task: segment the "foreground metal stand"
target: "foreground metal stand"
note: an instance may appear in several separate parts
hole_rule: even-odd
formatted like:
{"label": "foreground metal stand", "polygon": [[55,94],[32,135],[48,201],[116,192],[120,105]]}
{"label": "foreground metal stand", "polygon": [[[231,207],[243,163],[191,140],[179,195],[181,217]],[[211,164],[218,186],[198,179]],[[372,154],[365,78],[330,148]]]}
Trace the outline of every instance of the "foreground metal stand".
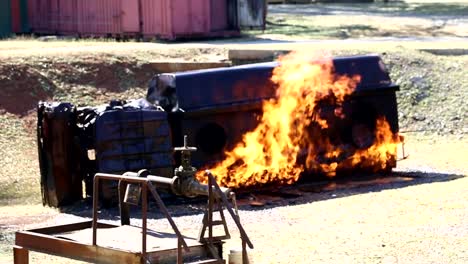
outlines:
{"label": "foreground metal stand", "polygon": [[[219,208],[222,214],[222,204],[233,217],[234,221],[239,228],[244,250],[246,245],[253,247],[236,214],[225,196],[215,181],[211,173],[207,172],[210,182],[209,186],[208,205],[203,222],[202,230],[209,228],[208,237],[201,236],[198,240],[182,236],[150,179],[107,174],[96,174],[94,182],[93,219],[90,221],[17,232],[16,237],[16,243],[14,247],[14,263],[19,264],[28,263],[28,251],[35,251],[69,258],[97,263],[185,263],[189,262],[196,263],[226,263],[222,258],[222,249],[223,239],[228,239],[229,235],[221,237],[213,237],[212,226],[223,223],[227,232],[226,222],[223,216],[221,221],[213,221],[212,215],[215,201],[219,203]],[[118,180],[121,187],[124,183],[139,184],[142,189],[142,228],[129,225],[129,215],[121,214],[122,225],[118,226],[98,222],[98,211],[99,183],[103,180]],[[168,220],[175,234],[168,234],[147,229],[147,213],[148,205],[147,198],[148,190],[154,198],[159,208]],[[124,200],[124,192],[120,190],[119,203],[121,207],[125,206]],[[244,252],[244,259],[247,263],[246,252]],[[121,209],[121,213],[126,211]]]}
{"label": "foreground metal stand", "polygon": [[[93,201],[93,220],[85,222],[17,232],[14,249],[14,264],[28,264],[28,251],[35,251],[80,260],[96,263],[200,263],[225,263],[222,252],[223,240],[230,238],[223,211],[225,208],[229,212],[240,232],[243,251],[243,263],[248,263],[246,247],[254,248],[240,222],[236,207],[236,213],[228,200],[229,196],[235,206],[235,195],[230,189],[219,187],[210,171],[204,172],[208,179],[208,185],[202,184],[195,180],[196,169],[190,165],[190,152],[197,150],[187,146],[187,138],[185,137],[184,147],[176,148],[182,155],[182,165],[175,170],[175,176],[171,179],[158,176],[149,175],[148,171],[142,170],[137,173],[130,172],[120,175],[97,173],[94,178]],[[208,197],[208,203],[203,220],[203,224],[198,239],[183,236],[170,215],[158,193],[157,188],[167,189],[178,195],[189,196],[204,195]],[[99,185],[102,180],[109,180],[118,181],[120,218],[121,226],[107,224],[98,222],[98,209]],[[153,196],[157,205],[172,227],[174,234],[170,234],[147,229],[148,192]],[[138,205],[141,199],[142,223],[140,227],[130,225],[130,215],[129,204]],[[225,236],[213,236],[213,226],[223,225]],[[221,220],[213,220],[214,207],[220,214]],[[208,237],[205,237],[205,232],[208,227]]]}

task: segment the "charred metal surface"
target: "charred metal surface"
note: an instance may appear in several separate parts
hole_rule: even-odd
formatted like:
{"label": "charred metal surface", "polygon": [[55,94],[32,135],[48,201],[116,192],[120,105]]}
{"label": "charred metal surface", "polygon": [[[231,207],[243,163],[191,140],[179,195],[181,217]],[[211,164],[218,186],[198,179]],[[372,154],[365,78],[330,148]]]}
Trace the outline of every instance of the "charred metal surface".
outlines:
{"label": "charred metal surface", "polygon": [[79,155],[76,140],[77,132],[75,120],[76,120],[76,109],[73,105],[66,103],[39,103],[38,110],[38,123],[37,127],[38,147],[38,152],[41,175],[41,187],[43,202],[46,205],[57,207],[72,203],[82,198],[82,177],[79,173],[79,165],[76,161]]}
{"label": "charred metal surface", "polygon": [[[56,207],[72,203],[82,198],[82,179],[85,183],[87,196],[92,194],[92,183],[94,175],[97,171],[113,173],[122,173],[126,171],[137,171],[141,169],[148,169],[151,173],[167,176],[172,176],[173,164],[171,133],[166,113],[160,108],[153,106],[143,99],[126,102],[122,101],[113,101],[106,105],[95,107],[77,107],[68,103],[39,103],[38,108],[38,125],[37,129],[41,175],[41,186],[43,194],[43,204]],[[104,199],[109,202],[117,196],[117,186],[104,184],[102,194]]]}

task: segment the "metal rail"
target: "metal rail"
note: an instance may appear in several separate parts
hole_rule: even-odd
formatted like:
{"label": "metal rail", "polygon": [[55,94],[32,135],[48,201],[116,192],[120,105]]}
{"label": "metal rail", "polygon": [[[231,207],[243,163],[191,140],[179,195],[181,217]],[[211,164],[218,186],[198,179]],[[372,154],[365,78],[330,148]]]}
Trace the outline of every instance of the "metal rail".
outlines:
{"label": "metal rail", "polygon": [[[122,182],[137,184],[141,185],[142,191],[142,255],[145,259],[147,251],[146,243],[147,237],[147,211],[148,205],[147,192],[149,190],[155,199],[158,206],[168,220],[178,239],[177,263],[182,263],[182,252],[181,247],[183,247],[187,253],[190,251],[186,242],[178,229],[159,195],[156,190],[156,189],[149,179],[145,178],[140,178],[128,176],[112,175],[114,174],[97,173],[94,178],[93,203],[92,235],[92,245],[97,246],[98,208],[99,186],[100,180],[110,180],[119,181],[119,185],[123,186]],[[118,203],[122,203],[121,198]],[[122,208],[122,204],[118,205]]]}
{"label": "metal rail", "polygon": [[214,187],[215,192],[219,192],[218,193],[224,206],[226,206],[227,211],[229,212],[239,230],[241,235],[241,239],[246,242],[249,247],[249,248],[253,249],[254,247],[247,234],[240,222],[238,217],[237,216],[234,212],[226,197],[222,192],[220,187],[217,183],[211,171],[207,170],[206,169],[205,174],[209,180],[209,185]]}
{"label": "metal rail", "polygon": [[[217,183],[211,171],[207,170],[206,169],[205,174],[208,178],[209,201],[208,204],[208,222],[212,221],[213,205],[213,196],[212,194],[213,188],[215,192],[217,192],[219,197],[234,221],[239,230],[241,236],[242,244],[242,264],[248,264],[249,262],[246,248],[247,244],[252,250],[254,248],[252,243],[242,225],[241,226],[239,215],[234,212],[233,209],[229,203],[226,196],[222,191],[220,187]],[[209,225],[209,241],[213,240],[212,239],[212,227],[213,226]],[[237,212],[237,205],[236,210]]]}

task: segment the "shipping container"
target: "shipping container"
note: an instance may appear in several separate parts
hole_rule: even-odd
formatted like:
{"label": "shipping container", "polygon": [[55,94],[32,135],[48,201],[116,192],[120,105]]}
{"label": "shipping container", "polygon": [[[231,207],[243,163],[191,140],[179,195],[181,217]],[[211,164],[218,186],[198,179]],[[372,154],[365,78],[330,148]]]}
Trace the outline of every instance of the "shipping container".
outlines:
{"label": "shipping container", "polygon": [[11,4],[10,0],[4,0],[0,1],[0,38],[6,37],[10,36],[12,32],[12,28],[11,21],[12,21],[11,16]]}
{"label": "shipping container", "polygon": [[36,13],[38,0],[27,0],[27,9],[28,25],[31,32],[35,32],[37,22],[36,17],[37,14]]}
{"label": "shipping container", "polygon": [[55,24],[53,20],[57,19],[53,12],[57,8],[53,8],[56,0],[28,0],[28,11],[29,23],[32,33],[45,34],[55,34],[55,28],[54,24]]}
{"label": "shipping container", "polygon": [[121,6],[121,0],[82,0],[78,2],[78,34],[85,36],[114,36],[122,33],[121,25],[121,16],[122,11]]}
{"label": "shipping container", "polygon": [[239,35],[240,31],[237,19],[237,0],[142,0],[142,32],[145,37],[154,37],[171,40],[178,38],[225,36],[232,36]]}
{"label": "shipping container", "polygon": [[178,36],[202,35],[210,32],[210,18],[211,20],[210,6],[211,0],[142,0],[142,13],[143,35],[149,37],[156,37],[166,39],[174,39]]}
{"label": "shipping container", "polygon": [[56,26],[57,32],[60,32],[62,34],[77,34],[78,18],[78,14],[77,10],[78,0],[58,0],[57,4],[57,8],[56,17],[57,15]]}
{"label": "shipping container", "polygon": [[[171,40],[182,38],[224,36],[234,36],[240,34],[240,25],[250,27],[259,25],[263,28],[265,11],[265,0],[137,0],[14,0],[18,1],[28,1],[29,9],[29,19],[32,32],[42,34],[74,35],[107,37],[138,36]],[[238,14],[238,10],[247,3],[242,14]]]}
{"label": "shipping container", "polygon": [[15,33],[25,33],[29,32],[28,14],[27,7],[27,0],[11,0],[11,5],[12,31]]}
{"label": "shipping container", "polygon": [[214,32],[228,29],[229,28],[229,24],[228,18],[229,14],[228,9],[228,0],[211,0],[211,6],[210,10],[211,20],[211,31],[215,31]]}

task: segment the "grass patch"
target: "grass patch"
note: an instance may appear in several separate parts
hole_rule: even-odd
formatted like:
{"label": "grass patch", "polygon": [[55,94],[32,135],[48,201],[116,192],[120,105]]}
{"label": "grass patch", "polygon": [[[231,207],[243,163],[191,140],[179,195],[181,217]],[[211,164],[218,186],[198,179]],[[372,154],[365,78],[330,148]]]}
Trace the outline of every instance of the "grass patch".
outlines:
{"label": "grass patch", "polygon": [[468,14],[468,3],[418,3],[394,2],[386,4],[382,3],[358,4],[319,4],[297,5],[270,5],[267,17],[266,31],[250,31],[249,34],[256,36],[261,36],[273,38],[320,39],[378,37],[468,37],[468,22],[466,14]]}
{"label": "grass patch", "polygon": [[373,3],[320,3],[289,5],[271,5],[269,9],[270,13],[297,13],[319,15],[339,15],[340,13],[355,14],[367,14],[393,16],[436,16],[466,16],[468,9],[468,1],[390,1],[391,2],[385,3],[381,1],[377,1]]}
{"label": "grass patch", "polygon": [[39,203],[41,199],[39,184],[39,171],[37,159],[35,138],[32,133],[25,128],[25,120],[19,119],[17,116],[6,114],[0,115],[0,196],[0,205],[16,203]]}

